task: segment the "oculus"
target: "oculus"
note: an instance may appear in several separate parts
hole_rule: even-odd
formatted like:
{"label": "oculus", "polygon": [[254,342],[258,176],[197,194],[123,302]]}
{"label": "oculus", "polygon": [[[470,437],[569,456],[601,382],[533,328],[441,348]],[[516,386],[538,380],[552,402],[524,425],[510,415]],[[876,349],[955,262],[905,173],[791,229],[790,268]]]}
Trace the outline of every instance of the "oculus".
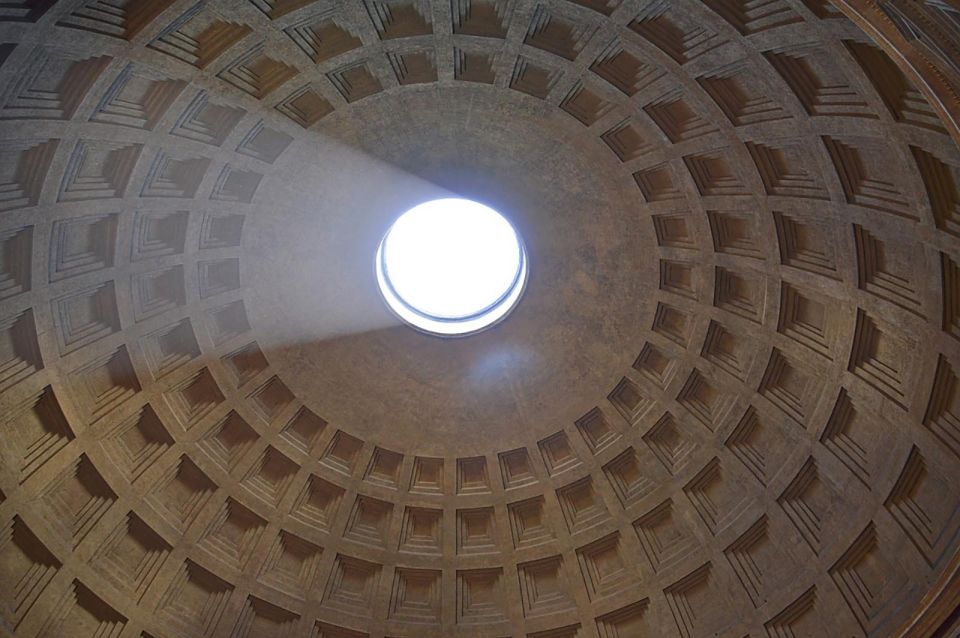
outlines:
{"label": "oculus", "polygon": [[376,275],[380,291],[390,310],[405,322],[423,332],[441,336],[463,336],[476,333],[503,320],[516,305],[523,293],[528,271],[526,251],[518,234],[506,218],[490,207],[467,199],[447,198],[428,201],[415,206],[398,217],[380,243],[376,256]]}

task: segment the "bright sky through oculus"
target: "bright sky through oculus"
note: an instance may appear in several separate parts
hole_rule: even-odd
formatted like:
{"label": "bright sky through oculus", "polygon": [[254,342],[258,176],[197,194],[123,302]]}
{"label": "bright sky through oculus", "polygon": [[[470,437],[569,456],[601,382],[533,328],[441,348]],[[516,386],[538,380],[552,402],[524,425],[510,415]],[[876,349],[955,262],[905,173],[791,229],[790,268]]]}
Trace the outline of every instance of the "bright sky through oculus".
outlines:
{"label": "bright sky through oculus", "polygon": [[383,239],[377,254],[377,276],[381,291],[392,310],[404,320],[425,331],[446,335],[469,334],[495,323],[510,311],[520,297],[527,274],[526,255],[517,233],[506,219],[492,208],[469,200],[449,198],[429,201],[414,207],[399,217]]}

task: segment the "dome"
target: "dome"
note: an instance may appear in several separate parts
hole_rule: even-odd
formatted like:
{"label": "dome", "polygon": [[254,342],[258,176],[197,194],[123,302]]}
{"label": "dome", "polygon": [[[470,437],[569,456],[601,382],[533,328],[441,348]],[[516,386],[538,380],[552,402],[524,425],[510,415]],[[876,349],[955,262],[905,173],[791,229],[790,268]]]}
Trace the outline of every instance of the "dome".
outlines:
{"label": "dome", "polygon": [[[960,11],[950,2],[825,0],[14,0],[0,4],[0,618],[6,635],[63,638],[529,638],[950,636],[960,628],[960,29]],[[502,267],[457,272],[450,263],[391,271],[393,223],[423,203],[455,199],[497,212],[516,248]],[[443,258],[477,259],[482,232],[451,221]],[[450,339],[434,327],[489,311],[500,313]],[[432,277],[453,287],[438,297],[416,297],[416,282]],[[419,326],[396,308],[412,308],[441,324]],[[481,302],[454,299],[458,281]]]}

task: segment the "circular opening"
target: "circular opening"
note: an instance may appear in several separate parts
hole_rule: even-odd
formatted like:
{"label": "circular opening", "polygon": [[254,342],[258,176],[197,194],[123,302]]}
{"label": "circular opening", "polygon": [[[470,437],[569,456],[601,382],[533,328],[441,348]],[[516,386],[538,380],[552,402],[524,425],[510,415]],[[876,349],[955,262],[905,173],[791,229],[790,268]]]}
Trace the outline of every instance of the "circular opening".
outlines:
{"label": "circular opening", "polygon": [[444,336],[466,335],[487,328],[505,317],[520,299],[527,276],[527,260],[523,244],[511,224],[494,209],[471,200],[449,198],[429,201],[411,208],[396,220],[380,243],[376,258],[377,279],[381,293],[391,310],[409,324],[423,331]]}

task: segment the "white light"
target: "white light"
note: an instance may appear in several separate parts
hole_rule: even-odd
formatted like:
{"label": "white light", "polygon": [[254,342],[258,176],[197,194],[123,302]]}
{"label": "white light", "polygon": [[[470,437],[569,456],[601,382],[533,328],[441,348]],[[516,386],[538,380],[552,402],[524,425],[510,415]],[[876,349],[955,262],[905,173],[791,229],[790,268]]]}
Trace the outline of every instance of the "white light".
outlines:
{"label": "white light", "polygon": [[473,201],[453,198],[430,201],[416,206],[399,217],[387,233],[377,252],[377,279],[382,293],[390,308],[405,321],[425,331],[445,335],[460,335],[475,332],[496,322],[508,313],[519,298],[526,279],[527,269],[525,252],[517,234],[508,221],[493,209]]}

